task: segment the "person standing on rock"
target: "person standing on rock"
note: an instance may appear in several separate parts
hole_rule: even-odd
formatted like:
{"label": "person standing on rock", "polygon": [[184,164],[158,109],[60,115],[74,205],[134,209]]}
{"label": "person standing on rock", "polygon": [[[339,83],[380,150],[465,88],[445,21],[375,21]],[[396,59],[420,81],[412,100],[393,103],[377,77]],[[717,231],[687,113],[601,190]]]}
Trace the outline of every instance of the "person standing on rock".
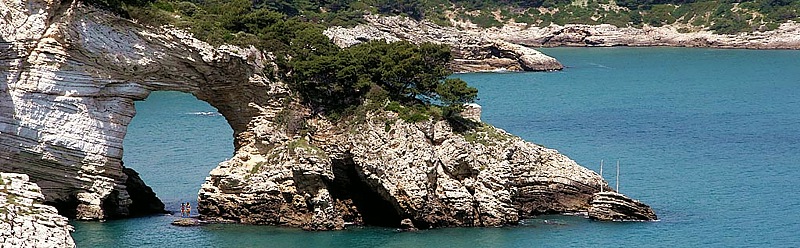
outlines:
{"label": "person standing on rock", "polygon": [[190,217],[191,211],[191,207],[189,202],[187,202],[186,205],[186,213],[187,217]]}
{"label": "person standing on rock", "polygon": [[186,206],[185,203],[181,203],[181,217],[185,217],[185,210]]}

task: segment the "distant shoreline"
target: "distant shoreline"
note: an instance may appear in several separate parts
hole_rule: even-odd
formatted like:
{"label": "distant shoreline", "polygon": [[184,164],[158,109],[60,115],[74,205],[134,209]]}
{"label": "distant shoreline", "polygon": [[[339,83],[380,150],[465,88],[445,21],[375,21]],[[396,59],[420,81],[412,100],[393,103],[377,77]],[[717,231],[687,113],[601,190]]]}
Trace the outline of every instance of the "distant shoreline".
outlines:
{"label": "distant shoreline", "polygon": [[735,34],[736,35],[715,34],[710,31],[700,31],[684,33],[679,32],[680,27],[673,26],[651,27],[635,28],[631,27],[619,28],[608,24],[592,25],[569,24],[564,26],[552,25],[544,28],[536,27],[527,28],[524,24],[509,24],[500,28],[472,29],[466,30],[467,32],[484,34],[490,37],[534,48],[559,47],[616,47],[620,46],[635,47],[678,47],[701,48],[740,49],[767,50],[800,50],[800,24],[793,22],[788,22],[781,25],[778,29],[770,31]]}

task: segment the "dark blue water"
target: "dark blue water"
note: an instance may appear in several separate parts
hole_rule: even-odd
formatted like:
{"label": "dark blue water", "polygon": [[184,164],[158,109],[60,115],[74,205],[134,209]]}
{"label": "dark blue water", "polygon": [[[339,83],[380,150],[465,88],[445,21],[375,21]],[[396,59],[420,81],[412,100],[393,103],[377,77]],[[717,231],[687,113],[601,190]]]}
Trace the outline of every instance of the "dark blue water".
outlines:
{"label": "dark blue water", "polygon": [[[583,165],[597,171],[602,158],[611,169],[618,158],[621,162],[621,192],[650,204],[662,220],[649,223],[611,223],[595,222],[576,217],[546,216],[524,221],[519,227],[497,228],[464,228],[429,230],[413,233],[400,233],[380,228],[357,228],[336,232],[304,232],[293,229],[234,225],[214,225],[192,228],[170,227],[171,215],[98,223],[74,222],[76,243],[82,247],[128,247],[189,245],[201,247],[434,247],[659,247],[670,246],[687,247],[706,246],[747,247],[751,246],[800,247],[800,197],[796,186],[800,178],[800,51],[769,51],[657,48],[543,49],[568,67],[564,71],[547,73],[472,74],[458,75],[480,90],[483,120],[533,142],[557,149]],[[232,154],[231,131],[221,116],[193,114],[199,112],[215,112],[213,108],[189,95],[174,93],[154,93],[147,101],[137,103],[138,113],[130,127],[125,142],[125,163],[139,173],[173,209],[181,201],[192,200],[208,171]],[[604,177],[613,184],[614,175],[607,169]]]}

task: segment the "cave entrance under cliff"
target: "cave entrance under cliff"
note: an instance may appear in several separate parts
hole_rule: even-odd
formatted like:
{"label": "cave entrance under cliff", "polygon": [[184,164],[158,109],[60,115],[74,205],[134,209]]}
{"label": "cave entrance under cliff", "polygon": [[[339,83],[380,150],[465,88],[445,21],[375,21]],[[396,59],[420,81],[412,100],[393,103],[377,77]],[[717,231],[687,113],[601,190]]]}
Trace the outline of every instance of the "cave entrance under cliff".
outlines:
{"label": "cave entrance under cliff", "polygon": [[[357,170],[352,158],[334,159],[332,162],[332,168],[335,176],[333,181],[329,183],[332,197],[341,201],[350,202],[362,219],[364,225],[387,227],[400,227],[400,223],[403,217],[398,213],[397,208],[383,197],[371,187]],[[344,222],[357,222],[356,218],[351,214],[345,214]]]}
{"label": "cave entrance under cliff", "polygon": [[191,202],[193,206],[197,206],[197,194],[201,185],[211,170],[221,162],[230,158],[234,152],[232,128],[216,108],[188,93],[168,91],[153,92],[143,101],[135,101],[136,114],[129,125],[123,143],[124,152],[123,159],[124,166],[136,170],[146,184],[153,189],[169,211],[179,211],[181,202]]}

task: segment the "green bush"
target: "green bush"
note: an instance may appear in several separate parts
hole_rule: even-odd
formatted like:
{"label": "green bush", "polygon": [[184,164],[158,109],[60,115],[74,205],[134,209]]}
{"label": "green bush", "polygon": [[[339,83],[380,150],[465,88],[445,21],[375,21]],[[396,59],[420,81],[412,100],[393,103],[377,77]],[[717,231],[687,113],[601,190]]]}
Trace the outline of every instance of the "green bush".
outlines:
{"label": "green bush", "polygon": [[[449,46],[430,44],[417,45],[407,42],[388,43],[383,41],[373,41],[336,51],[332,50],[325,54],[296,55],[290,63],[289,68],[292,76],[287,80],[309,103],[326,112],[340,112],[350,106],[357,105],[364,101],[366,92],[379,89],[386,98],[403,105],[414,106],[418,104],[428,105],[442,103],[448,105],[460,105],[474,100],[478,91],[457,79],[445,79],[450,73],[445,66],[451,59]],[[326,42],[324,38],[314,42]],[[308,37],[314,35],[307,32]],[[423,118],[416,116],[411,119]]]}

